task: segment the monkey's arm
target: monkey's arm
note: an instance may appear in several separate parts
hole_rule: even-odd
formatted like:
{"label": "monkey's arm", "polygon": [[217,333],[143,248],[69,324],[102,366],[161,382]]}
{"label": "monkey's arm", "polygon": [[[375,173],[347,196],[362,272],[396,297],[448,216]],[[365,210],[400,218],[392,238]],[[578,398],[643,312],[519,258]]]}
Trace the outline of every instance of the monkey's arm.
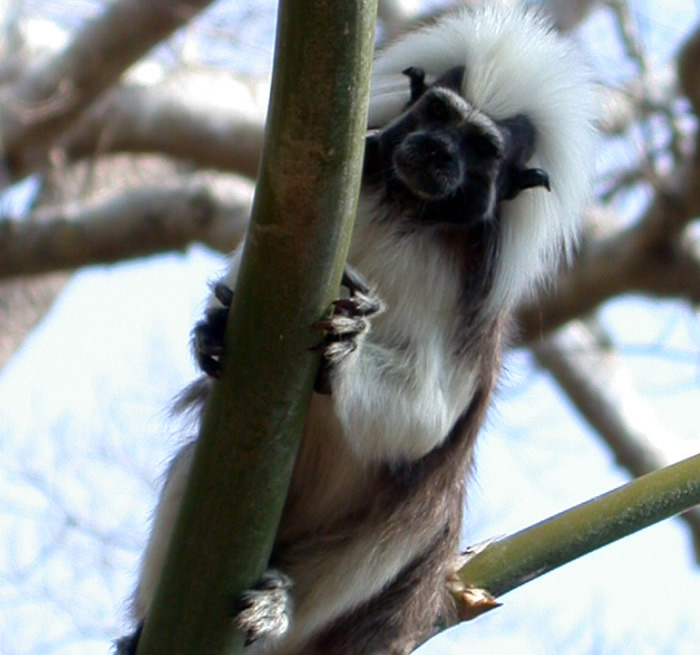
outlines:
{"label": "monkey's arm", "polygon": [[[468,367],[458,371],[453,358],[448,358],[449,342],[437,328],[427,340],[413,324],[405,327],[390,306],[384,315],[376,319],[382,322],[378,330],[370,330],[371,319],[384,310],[384,305],[369,288],[357,271],[348,267],[342,283],[352,291],[349,299],[336,300],[333,317],[317,324],[329,330],[324,349],[324,376],[327,380],[336,416],[340,422],[346,439],[353,451],[363,460],[393,462],[418,459],[429,452],[445,438],[469,399],[474,384]],[[359,289],[348,283],[348,275],[353,276]],[[358,312],[348,308],[348,300],[359,307]],[[349,330],[351,339],[345,342]]]}
{"label": "monkey's arm", "polygon": [[[317,390],[331,394],[334,409],[350,447],[363,460],[384,461],[417,460],[442,442],[469,401],[476,382],[469,366],[458,368],[449,354],[451,344],[437,329],[428,341],[420,336],[399,338],[400,326],[391,325],[391,307],[383,318],[382,335],[371,331],[372,318],[384,310],[384,305],[356,270],[346,266],[342,285],[350,290],[350,296],[336,299],[332,317],[315,323],[315,327],[328,331],[320,349],[325,358],[316,384]],[[223,351],[223,334],[226,321],[228,287],[235,285],[240,260],[240,250],[234,254],[231,269],[216,285],[204,319],[194,329],[195,356],[206,373],[217,377],[217,361],[211,362],[211,353],[218,357]],[[386,339],[387,332],[395,337]]]}

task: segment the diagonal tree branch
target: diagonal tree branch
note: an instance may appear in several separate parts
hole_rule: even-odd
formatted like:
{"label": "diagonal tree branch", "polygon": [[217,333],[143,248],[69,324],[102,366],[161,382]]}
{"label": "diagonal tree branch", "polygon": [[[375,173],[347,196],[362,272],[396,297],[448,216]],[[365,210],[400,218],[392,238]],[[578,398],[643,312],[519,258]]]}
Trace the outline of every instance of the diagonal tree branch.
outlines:
{"label": "diagonal tree branch", "polygon": [[700,262],[694,242],[685,232],[685,228],[700,212],[700,197],[696,194],[700,187],[700,168],[692,166],[688,168],[685,185],[675,194],[657,192],[656,198],[640,222],[586,246],[572,269],[561,273],[554,288],[542,291],[536,301],[523,307],[519,315],[521,343],[528,345],[571,320],[591,312],[605,301],[616,296],[636,293],[659,297],[683,298],[700,303]]}
{"label": "diagonal tree branch", "polygon": [[111,263],[170,250],[182,250],[195,240],[230,252],[241,240],[248,223],[253,191],[252,185],[241,180],[218,180],[202,174],[189,178],[130,189],[110,200],[68,205],[59,209],[43,210],[20,221],[7,220],[0,223],[0,278],[67,270],[98,263]]}
{"label": "diagonal tree branch", "polygon": [[54,273],[49,275],[26,279],[5,281],[0,281],[0,370],[9,361],[29,333],[45,315],[52,305],[56,297],[64,287],[70,276],[66,274]]}
{"label": "diagonal tree branch", "polygon": [[[638,394],[610,343],[606,341],[599,326],[594,332],[586,322],[574,321],[532,348],[538,363],[551,373],[586,421],[598,432],[614,453],[618,463],[636,477],[667,466],[694,452],[689,445],[670,432]],[[681,515],[692,530],[695,547],[696,560],[700,563],[700,507],[695,507]]]}
{"label": "diagonal tree branch", "polygon": [[120,151],[141,152],[155,152],[190,161],[203,168],[214,168],[231,171],[252,178],[256,178],[262,146],[268,84],[264,81],[243,81],[227,73],[199,71],[195,74],[178,73],[161,83],[149,86],[131,84],[117,87],[88,111],[84,117],[66,134],[60,145],[70,159],[77,159],[99,153]]}
{"label": "diagonal tree branch", "polygon": [[207,6],[212,0],[118,0],[107,7],[104,13],[86,25],[65,50],[29,70],[14,83],[0,90],[0,132],[3,136],[2,157],[4,180],[0,178],[0,189],[33,171],[41,164],[58,136],[104,91],[114,84],[124,71],[153,47]]}
{"label": "diagonal tree branch", "polygon": [[504,539],[492,543],[473,556],[457,573],[463,586],[462,592],[472,589],[485,590],[496,598],[558,567],[592,551],[687,509],[700,502],[700,454],[636,479],[625,485],[540,522]]}

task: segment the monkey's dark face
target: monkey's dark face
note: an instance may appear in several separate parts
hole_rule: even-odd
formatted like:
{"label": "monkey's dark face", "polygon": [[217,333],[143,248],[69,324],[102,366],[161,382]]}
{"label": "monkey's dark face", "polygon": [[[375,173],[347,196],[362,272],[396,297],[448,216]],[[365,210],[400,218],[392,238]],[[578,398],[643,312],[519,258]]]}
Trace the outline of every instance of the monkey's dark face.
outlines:
{"label": "monkey's dark face", "polygon": [[530,121],[522,114],[503,121],[495,121],[471,106],[460,94],[464,68],[454,68],[430,86],[425,86],[423,70],[409,67],[404,73],[410,78],[411,98],[405,111],[387,126],[367,135],[363,178],[367,184],[383,185],[388,199],[400,202],[404,206],[414,206],[422,217],[450,223],[492,218],[496,215],[498,202],[516,197],[523,189],[540,186],[549,188],[548,177],[542,169],[526,168],[525,164],[534,151],[535,131]]}

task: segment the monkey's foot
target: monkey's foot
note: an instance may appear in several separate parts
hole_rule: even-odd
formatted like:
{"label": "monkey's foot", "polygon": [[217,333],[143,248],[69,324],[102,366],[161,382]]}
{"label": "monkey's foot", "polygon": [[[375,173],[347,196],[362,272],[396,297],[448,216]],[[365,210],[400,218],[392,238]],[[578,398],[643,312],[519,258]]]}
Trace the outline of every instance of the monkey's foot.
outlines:
{"label": "monkey's foot", "polygon": [[333,303],[333,311],[329,318],[315,322],[312,327],[326,332],[323,340],[316,349],[322,353],[323,358],[315,386],[316,392],[330,394],[330,368],[344,361],[357,350],[360,340],[370,329],[370,318],[384,309],[384,303],[373,295],[361,275],[351,267],[346,267],[341,284],[348,289],[350,296],[336,299]]}
{"label": "monkey's foot", "polygon": [[292,583],[289,577],[274,569],[269,569],[254,587],[244,592],[234,599],[234,617],[237,624],[246,636],[246,646],[262,638],[279,639],[287,632],[291,620],[292,606],[289,590]]}
{"label": "monkey's foot", "polygon": [[195,325],[192,334],[192,340],[194,355],[199,366],[208,376],[219,379],[221,364],[221,357],[224,351],[224,337],[226,324],[233,296],[232,290],[223,283],[219,282],[214,285],[213,290],[215,296],[223,307],[213,307],[206,310],[204,318]]}

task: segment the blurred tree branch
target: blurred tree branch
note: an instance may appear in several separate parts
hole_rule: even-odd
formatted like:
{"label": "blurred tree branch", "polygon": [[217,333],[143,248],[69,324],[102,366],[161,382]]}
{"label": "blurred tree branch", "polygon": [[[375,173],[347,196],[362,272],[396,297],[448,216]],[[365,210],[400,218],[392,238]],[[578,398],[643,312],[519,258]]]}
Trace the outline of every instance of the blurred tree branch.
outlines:
{"label": "blurred tree branch", "polygon": [[[0,104],[0,190],[30,173],[46,165],[48,155],[60,136],[100,94],[114,84],[128,67],[208,4],[210,0],[181,0],[175,4],[165,0],[119,0],[75,35],[64,50],[44,58],[38,56],[42,49],[28,43],[16,21],[8,23],[9,36],[1,69]],[[20,279],[0,286],[0,325],[3,336],[0,346],[0,365],[4,364],[21,342],[26,333],[33,328],[47,310],[68,279],[65,275],[53,275],[37,280]]]}
{"label": "blurred tree branch", "polygon": [[221,248],[232,249],[242,238],[248,223],[253,187],[245,181],[209,173],[165,181],[157,186],[144,184],[124,191],[107,199],[39,210],[22,221],[5,221],[0,223],[0,278],[21,275],[32,275],[54,271],[70,270],[97,263],[110,263],[172,250],[182,250],[195,241]]}
{"label": "blurred tree branch", "polygon": [[30,67],[11,84],[0,89],[0,132],[3,136],[2,161],[5,174],[4,186],[34,171],[45,162],[48,151],[57,137],[103,92],[113,85],[126,69],[211,2],[211,0],[179,0],[175,4],[169,0],[119,0],[109,5],[105,11],[76,34],[66,49],[36,66]]}
{"label": "blurred tree branch", "polygon": [[246,80],[228,73],[199,71],[195,73],[182,72],[172,75],[164,81],[153,85],[126,84],[116,88],[89,110],[60,141],[58,146],[70,160],[107,152],[157,152],[168,156],[187,160],[203,168],[214,168],[231,171],[254,179],[257,174],[262,145],[268,85],[265,81]]}
{"label": "blurred tree branch", "polygon": [[[657,179],[649,206],[633,225],[612,230],[602,238],[590,237],[584,242],[584,247],[573,268],[562,273],[557,281],[555,291],[547,290],[521,311],[522,343],[531,343],[579,316],[588,314],[606,300],[621,295],[638,293],[656,297],[678,298],[695,303],[700,302],[700,248],[696,234],[687,227],[697,221],[700,211],[700,163],[697,133],[687,156],[661,179]],[[700,114],[700,86],[697,81],[696,64],[700,55],[700,27],[685,43],[678,56],[678,80],[681,91],[689,100],[696,116]]]}
{"label": "blurred tree branch", "polygon": [[[700,168],[685,167],[685,183],[672,192],[659,191],[645,215],[636,223],[599,240],[585,243],[582,251],[572,269],[562,272],[556,282],[555,288],[543,291],[534,302],[522,308],[520,313],[521,341],[525,344],[530,344],[569,321],[589,313],[609,299],[626,294],[642,294],[655,297],[680,298],[696,303],[700,301],[700,261],[697,243],[692,233],[686,233],[683,228],[697,217],[700,205],[697,192],[700,181]],[[674,177],[683,178],[680,170]]]}

